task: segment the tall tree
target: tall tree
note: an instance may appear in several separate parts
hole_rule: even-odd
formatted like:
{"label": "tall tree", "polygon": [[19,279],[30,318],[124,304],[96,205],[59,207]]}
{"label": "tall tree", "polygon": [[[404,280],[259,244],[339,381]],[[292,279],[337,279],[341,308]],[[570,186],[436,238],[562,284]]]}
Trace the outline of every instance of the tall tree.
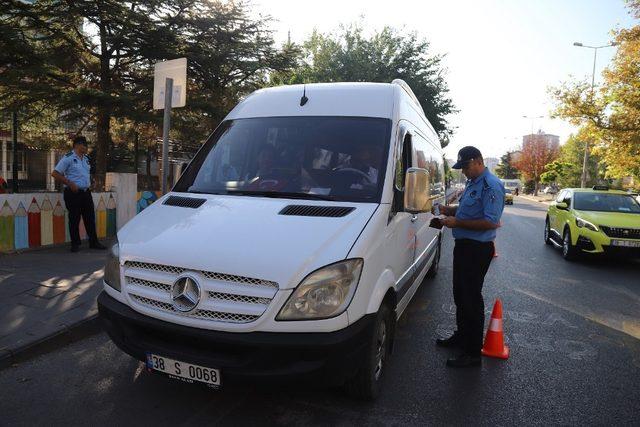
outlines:
{"label": "tall tree", "polygon": [[518,170],[514,165],[513,156],[513,152],[508,152],[501,156],[500,162],[497,166],[495,170],[497,176],[504,179],[518,179],[520,174]]}
{"label": "tall tree", "polygon": [[[38,101],[60,113],[66,121],[94,127],[96,135],[95,153],[97,182],[99,186],[107,169],[107,160],[112,144],[112,127],[114,118],[127,118],[125,125],[134,128],[128,135],[150,135],[145,125],[159,122],[161,115],[151,109],[153,78],[153,63],[158,60],[186,56],[188,60],[189,95],[187,108],[175,110],[173,139],[194,152],[202,139],[244,94],[266,83],[268,72],[284,71],[292,65],[295,49],[283,52],[275,47],[267,17],[254,18],[250,16],[248,3],[241,1],[201,0],[137,0],[127,1],[105,0],[83,1],[59,0],[40,0],[30,5],[18,0],[3,0],[3,19],[0,25],[0,44],[12,46],[7,53],[0,49],[0,94],[5,102],[0,108],[6,110],[24,109]],[[156,143],[154,138],[145,144]]]}
{"label": "tall tree", "polygon": [[[587,144],[592,147],[596,144],[592,135],[583,128],[575,134],[570,135],[566,142],[560,148],[560,153],[559,160],[569,165],[564,170],[558,180],[558,184],[563,187],[580,187],[581,181],[584,151]],[[587,186],[592,186],[598,183],[599,180],[604,177],[604,173],[603,169],[607,167],[602,161],[601,157],[596,149],[592,151],[588,158],[587,167]]]}
{"label": "tall tree", "polygon": [[[556,102],[555,115],[568,120],[575,125],[583,126],[583,132],[588,132],[596,143],[595,152],[601,155],[606,164],[608,176],[618,178],[631,175],[640,180],[640,94],[640,66],[640,25],[636,25],[631,28],[614,31],[614,40],[617,44],[617,51],[611,64],[603,73],[604,81],[603,85],[592,92],[590,82],[582,81],[570,81],[550,90]],[[640,0],[628,0],[627,4],[631,14],[640,20]]]}
{"label": "tall tree", "polygon": [[456,112],[454,105],[449,96],[449,90],[445,77],[446,71],[442,63],[443,56],[431,53],[429,43],[414,32],[403,34],[392,28],[386,27],[368,37],[364,35],[361,27],[355,24],[341,27],[336,33],[326,34],[315,31],[302,45],[303,51],[299,66],[294,72],[272,75],[272,84],[280,84],[351,81],[390,82],[394,79],[399,78],[407,82],[418,99],[427,117],[440,137],[442,146],[446,146],[454,130],[448,122],[446,117]]}
{"label": "tall tree", "polygon": [[559,154],[558,149],[554,146],[545,138],[543,134],[533,134],[529,140],[523,143],[520,156],[515,165],[522,173],[526,180],[530,180],[534,182],[534,195],[537,195],[541,176],[545,171],[545,166],[557,158]]}
{"label": "tall tree", "polygon": [[1,68],[2,92],[10,101],[10,108],[18,108],[37,100],[67,111],[70,119],[89,116],[95,123],[97,139],[94,148],[98,186],[102,183],[107,165],[107,155],[111,142],[110,128],[112,115],[129,115],[137,102],[133,71],[135,67],[151,60],[168,57],[176,41],[166,22],[182,10],[174,2],[158,0],[117,1],[113,0],[78,1],[42,0],[29,4],[16,0],[8,0],[9,8],[2,10],[30,54],[23,62]]}

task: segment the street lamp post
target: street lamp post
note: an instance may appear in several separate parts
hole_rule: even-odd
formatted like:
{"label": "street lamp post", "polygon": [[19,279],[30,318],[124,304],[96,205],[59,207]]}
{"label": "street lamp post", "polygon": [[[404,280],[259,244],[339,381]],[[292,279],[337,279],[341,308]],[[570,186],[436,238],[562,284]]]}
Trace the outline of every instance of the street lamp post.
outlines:
{"label": "street lamp post", "polygon": [[[603,48],[616,46],[617,45],[616,41],[609,44],[600,46],[588,46],[583,44],[579,42],[574,42],[573,45],[577,47],[581,47],[586,48],[593,49],[594,53],[592,76],[591,92],[590,97],[591,103],[593,103],[594,92],[595,78],[595,74],[597,54],[597,50]],[[588,140],[585,140],[585,150],[583,160],[583,165],[581,179],[581,187],[584,188],[586,187],[587,175],[587,166],[589,153]]]}

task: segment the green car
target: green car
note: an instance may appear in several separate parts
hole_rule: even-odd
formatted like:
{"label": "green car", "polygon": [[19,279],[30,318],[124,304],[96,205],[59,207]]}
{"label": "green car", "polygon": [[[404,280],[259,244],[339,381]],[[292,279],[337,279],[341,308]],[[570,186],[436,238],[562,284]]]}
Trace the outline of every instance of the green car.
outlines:
{"label": "green car", "polygon": [[606,254],[628,254],[634,256],[640,256],[640,203],[631,195],[623,191],[611,190],[604,186],[594,186],[593,189],[565,189],[559,192],[555,200],[548,209],[545,224],[544,237],[545,243],[562,248],[563,257],[567,260],[575,260],[581,253]]}

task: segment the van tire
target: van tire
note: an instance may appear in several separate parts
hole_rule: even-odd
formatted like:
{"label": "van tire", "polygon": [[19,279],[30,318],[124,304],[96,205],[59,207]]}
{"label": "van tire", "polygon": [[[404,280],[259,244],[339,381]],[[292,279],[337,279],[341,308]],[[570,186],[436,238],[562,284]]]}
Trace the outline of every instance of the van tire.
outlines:
{"label": "van tire", "polygon": [[433,262],[426,275],[427,278],[433,278],[437,275],[439,267],[439,263],[441,255],[441,239],[439,238],[438,240],[436,252]]}
{"label": "van tire", "polygon": [[390,309],[387,304],[383,303],[378,312],[376,318],[376,322],[366,347],[364,356],[359,364],[360,367],[355,376],[346,382],[346,390],[349,395],[360,400],[372,401],[376,399],[380,392],[382,381],[385,375],[390,354],[390,350],[395,328],[395,323]]}

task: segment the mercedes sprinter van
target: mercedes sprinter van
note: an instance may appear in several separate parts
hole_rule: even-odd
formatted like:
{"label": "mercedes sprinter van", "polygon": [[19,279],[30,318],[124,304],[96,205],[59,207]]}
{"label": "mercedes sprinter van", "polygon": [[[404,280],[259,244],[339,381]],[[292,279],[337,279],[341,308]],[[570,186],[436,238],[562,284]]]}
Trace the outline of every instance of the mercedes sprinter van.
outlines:
{"label": "mercedes sprinter van", "polygon": [[442,232],[430,226],[432,204],[445,202],[445,180],[441,144],[412,91],[401,79],[389,83],[342,83],[295,85],[258,90],[237,105],[208,138],[171,191],[136,216],[119,231],[105,268],[104,289],[97,302],[104,327],[117,346],[152,369],[183,381],[204,383],[213,387],[245,381],[303,380],[311,384],[344,384],[353,395],[372,400],[379,393],[393,345],[396,322],[424,279],[437,273]]}

